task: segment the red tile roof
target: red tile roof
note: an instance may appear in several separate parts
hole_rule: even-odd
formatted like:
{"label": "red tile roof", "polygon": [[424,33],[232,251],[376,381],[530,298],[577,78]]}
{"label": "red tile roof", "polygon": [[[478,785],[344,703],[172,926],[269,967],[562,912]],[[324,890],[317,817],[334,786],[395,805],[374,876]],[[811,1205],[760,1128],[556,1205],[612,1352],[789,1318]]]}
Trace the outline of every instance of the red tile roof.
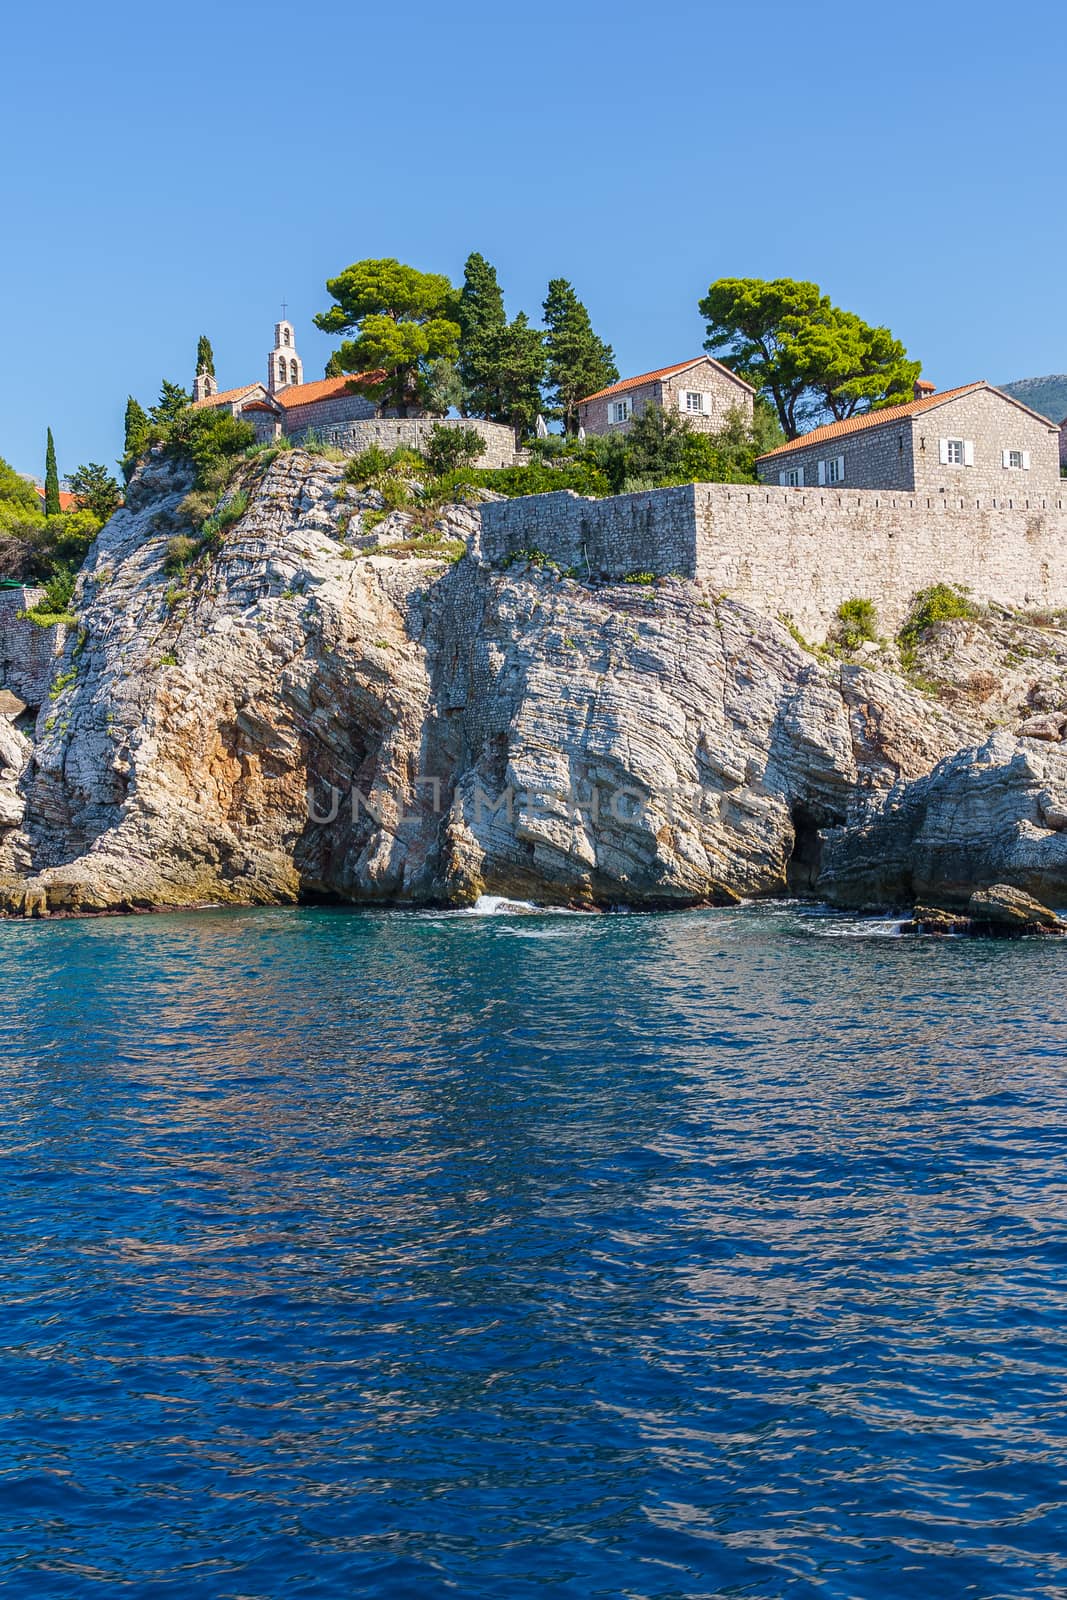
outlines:
{"label": "red tile roof", "polygon": [[926,411],[966,394],[992,387],[983,381],[977,381],[951,390],[936,392],[915,400],[865,413],[818,427],[766,453],[757,459],[763,460],[841,438],[856,432],[901,420]]}
{"label": "red tile roof", "polygon": [[618,382],[584,398],[579,404],[586,404],[592,401],[626,392],[642,386],[674,376],[703,362],[708,361],[743,387],[751,390],[751,386],[741,379],[727,367],[710,356],[705,355]]}
{"label": "red tile roof", "polygon": [[[60,508],[61,512],[66,512],[79,509],[78,497],[71,492],[60,490],[59,495]],[[41,486],[34,485],[43,507],[45,500],[45,491]]]}
{"label": "red tile roof", "polygon": [[360,374],[346,374],[336,377],[330,377],[298,385],[293,385],[276,392],[273,397],[283,408],[292,408],[353,393],[350,385],[358,381],[365,382],[381,381],[385,373],[373,372]]}

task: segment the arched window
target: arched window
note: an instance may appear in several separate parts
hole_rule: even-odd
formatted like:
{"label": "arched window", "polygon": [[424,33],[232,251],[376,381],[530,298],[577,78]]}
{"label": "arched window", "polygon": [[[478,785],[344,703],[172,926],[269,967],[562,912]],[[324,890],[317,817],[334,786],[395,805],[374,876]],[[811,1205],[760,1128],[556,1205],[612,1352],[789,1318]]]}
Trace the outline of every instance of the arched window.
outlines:
{"label": "arched window", "polygon": [[290,343],[290,331],[287,327],[283,327],[283,342],[287,347]]}
{"label": "arched window", "polygon": [[293,359],[290,364],[290,383],[297,384],[299,380],[298,367],[297,361]]}
{"label": "arched window", "polygon": [[286,363],[284,357],[279,357],[277,365],[278,369],[278,380],[279,384],[284,386],[287,381],[287,372]]}

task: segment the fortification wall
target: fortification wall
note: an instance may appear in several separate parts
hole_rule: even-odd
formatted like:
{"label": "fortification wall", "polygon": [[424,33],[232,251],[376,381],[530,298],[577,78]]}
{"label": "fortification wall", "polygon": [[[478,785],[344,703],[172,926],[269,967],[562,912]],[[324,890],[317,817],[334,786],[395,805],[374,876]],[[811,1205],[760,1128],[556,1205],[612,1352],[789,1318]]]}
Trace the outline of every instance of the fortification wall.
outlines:
{"label": "fortification wall", "polygon": [[0,687],[11,692],[33,709],[39,708],[46,700],[57,656],[62,652],[66,631],[62,625],[44,628],[18,615],[43,597],[43,589],[24,587],[12,590],[0,590]]}
{"label": "fortification wall", "polygon": [[982,500],[869,491],[793,490],[774,487],[713,484],[645,492],[596,502],[563,492],[484,506],[479,551],[483,559],[495,564],[524,549],[539,548],[563,565],[594,576],[618,578],[640,571],[683,574],[770,614],[788,616],[811,638],[824,638],[842,601],[856,597],[872,599],[886,631],[899,628],[917,591],[939,581],[966,585],[978,599],[994,599],[1020,609],[1067,607],[1067,494]]}
{"label": "fortification wall", "polygon": [[[401,446],[422,450],[434,427],[441,423],[476,430],[484,441],[484,453],[474,465],[485,467],[507,467],[526,457],[517,454],[515,430],[509,426],[479,419],[403,418],[372,418],[334,423],[321,420],[311,422],[289,436],[298,440],[310,425],[323,442],[354,454],[374,445],[389,451]],[[313,407],[301,408],[310,412]]]}

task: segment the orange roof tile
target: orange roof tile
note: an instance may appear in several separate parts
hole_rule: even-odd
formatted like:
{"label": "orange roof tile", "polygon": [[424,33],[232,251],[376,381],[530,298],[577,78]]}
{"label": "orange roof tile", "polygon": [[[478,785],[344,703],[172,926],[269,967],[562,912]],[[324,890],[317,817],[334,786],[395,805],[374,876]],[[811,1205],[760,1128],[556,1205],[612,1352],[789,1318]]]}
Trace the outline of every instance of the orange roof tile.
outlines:
{"label": "orange roof tile", "polygon": [[295,407],[352,393],[350,385],[357,381],[370,382],[384,378],[385,373],[374,372],[358,374],[346,374],[336,377],[330,377],[298,385],[289,386],[275,393],[273,397],[283,408]]}
{"label": "orange roof tile", "polygon": [[[59,495],[60,511],[65,512],[79,509],[79,498],[72,492],[60,490]],[[45,501],[45,492],[42,486],[33,485],[43,505]]]}
{"label": "orange roof tile", "polygon": [[584,398],[579,404],[586,404],[594,400],[626,392],[644,385],[671,377],[707,360],[744,388],[752,388],[722,363],[707,355],[703,355],[695,358],[618,382]]}
{"label": "orange roof tile", "polygon": [[883,408],[820,426],[762,455],[758,460],[764,460],[826,442],[860,431],[901,420],[929,410],[965,394],[981,389],[992,389],[985,381],[977,381],[946,391],[936,391],[919,399]]}

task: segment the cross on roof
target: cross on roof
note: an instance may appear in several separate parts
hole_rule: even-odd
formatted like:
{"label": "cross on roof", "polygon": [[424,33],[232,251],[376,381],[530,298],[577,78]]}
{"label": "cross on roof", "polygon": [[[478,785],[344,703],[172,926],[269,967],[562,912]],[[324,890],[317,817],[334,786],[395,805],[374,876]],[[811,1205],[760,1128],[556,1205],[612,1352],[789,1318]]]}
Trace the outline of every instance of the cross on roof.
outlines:
{"label": "cross on roof", "polygon": [[287,320],[287,301],[283,299],[282,306],[283,320]]}

